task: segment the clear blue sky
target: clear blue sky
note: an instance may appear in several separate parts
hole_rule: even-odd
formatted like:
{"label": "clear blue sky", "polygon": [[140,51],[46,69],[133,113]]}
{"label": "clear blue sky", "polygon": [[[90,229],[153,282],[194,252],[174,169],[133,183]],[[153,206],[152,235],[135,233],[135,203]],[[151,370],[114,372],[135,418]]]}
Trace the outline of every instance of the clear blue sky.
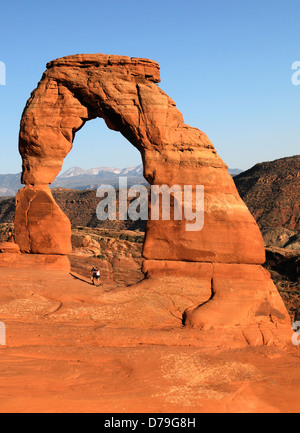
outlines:
{"label": "clear blue sky", "polygon": [[[300,86],[292,86],[292,62],[300,61],[300,9],[299,0],[187,0],[158,0],[72,1],[54,0],[50,2],[10,0],[1,3],[0,18],[0,31],[1,41],[0,60],[7,65],[7,86],[0,86],[0,173],[18,173],[21,169],[21,163],[17,148],[19,124],[22,112],[28,98],[40,79],[48,61],[63,56],[80,53],[95,53],[116,54],[149,58],[160,62],[162,82],[159,86],[172,97],[183,114],[185,122],[206,132],[214,144],[219,154],[231,168],[246,169],[258,162],[299,154],[300,134]],[[101,119],[89,123],[77,134],[74,148],[66,160],[64,169],[74,166],[89,168],[97,166],[125,167],[140,164],[139,153],[118,133],[108,130]]]}

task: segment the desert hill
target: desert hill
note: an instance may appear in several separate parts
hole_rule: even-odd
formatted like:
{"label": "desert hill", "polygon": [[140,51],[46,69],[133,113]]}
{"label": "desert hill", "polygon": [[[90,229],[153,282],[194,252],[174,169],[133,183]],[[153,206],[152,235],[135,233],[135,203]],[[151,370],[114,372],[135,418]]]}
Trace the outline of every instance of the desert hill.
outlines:
{"label": "desert hill", "polygon": [[269,227],[271,228],[283,227],[290,230],[300,230],[300,155],[280,159],[270,162],[266,162],[258,164],[246,171],[234,177],[234,179],[240,195],[247,205],[250,211],[258,223],[261,229]]}
{"label": "desert hill", "polygon": [[0,197],[0,224],[9,223],[13,223],[14,219],[15,207],[15,198],[13,197]]}

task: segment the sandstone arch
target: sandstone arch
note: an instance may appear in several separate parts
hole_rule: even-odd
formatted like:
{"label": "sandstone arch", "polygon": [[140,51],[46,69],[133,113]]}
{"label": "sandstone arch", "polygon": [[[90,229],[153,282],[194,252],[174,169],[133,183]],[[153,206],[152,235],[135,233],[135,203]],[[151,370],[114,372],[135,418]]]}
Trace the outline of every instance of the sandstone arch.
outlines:
{"label": "sandstone arch", "polygon": [[286,310],[269,276],[260,266],[265,260],[263,239],[255,221],[240,197],[223,161],[219,157],[207,136],[199,130],[186,125],[173,100],[159,88],[160,77],[158,64],[151,60],[96,54],[70,56],[50,62],[38,86],[27,103],[21,121],[19,146],[23,161],[22,183],[26,186],[18,193],[15,222],[15,238],[22,251],[27,253],[48,254],[67,254],[71,250],[69,221],[55,203],[49,187],[60,171],[65,157],[71,150],[75,133],[89,120],[99,117],[104,118],[108,127],[121,133],[141,152],[144,165],[144,175],[150,184],[205,185],[205,226],[201,232],[185,232],[185,221],[149,221],[144,246],[144,272],[150,278],[156,278],[160,275],[184,276],[198,279],[211,289],[211,300],[202,307],[194,306],[185,311],[185,323],[196,327],[243,326],[265,322],[288,324],[288,319]]}

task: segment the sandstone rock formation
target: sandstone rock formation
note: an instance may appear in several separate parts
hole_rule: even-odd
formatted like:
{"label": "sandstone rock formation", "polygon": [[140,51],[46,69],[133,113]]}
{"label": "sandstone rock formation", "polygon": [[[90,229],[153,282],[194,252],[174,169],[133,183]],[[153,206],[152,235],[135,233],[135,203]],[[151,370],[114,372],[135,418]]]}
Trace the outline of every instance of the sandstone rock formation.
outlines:
{"label": "sandstone rock formation", "polygon": [[71,225],[68,219],[56,204],[48,185],[42,185],[34,186],[28,185],[19,191],[16,198],[15,227],[15,238],[22,251],[27,253],[46,254],[66,254],[71,251]]}
{"label": "sandstone rock formation", "polygon": [[20,249],[18,245],[13,242],[2,242],[4,243],[0,243],[0,253],[5,253],[18,254],[20,253]]}
{"label": "sandstone rock formation", "polygon": [[[7,326],[7,347],[0,347],[1,390],[0,413],[14,412],[71,413],[93,412],[110,413],[198,413],[217,412],[230,413],[299,412],[299,391],[300,383],[299,350],[293,346],[291,351],[283,351],[273,347],[248,347],[242,334],[234,336],[233,332],[208,331],[204,332],[181,327],[177,308],[187,297],[192,300],[193,288],[186,284],[187,278],[175,279],[184,289],[180,296],[170,298],[170,278],[163,275],[160,292],[152,293],[144,287],[115,290],[109,286],[102,290],[58,271],[23,269],[8,266],[0,269],[0,316]],[[161,321],[168,319],[172,324],[172,328],[163,329]],[[29,258],[48,257],[41,255],[24,255]],[[166,316],[167,308],[172,308],[173,315]],[[151,316],[157,326],[149,326]]]}
{"label": "sandstone rock formation", "polygon": [[[70,250],[70,227],[66,218],[55,204],[48,187],[60,172],[65,157],[71,150],[75,133],[89,120],[99,117],[103,118],[109,128],[121,132],[141,153],[144,165],[144,176],[151,185],[193,185],[205,185],[205,222],[203,230],[196,232],[186,232],[186,221],[148,221],[143,255],[145,259],[144,270],[149,279],[149,285],[154,286],[159,274],[170,274],[172,278],[179,272],[209,289],[209,295],[203,306],[195,305],[187,309],[184,316],[185,324],[195,328],[255,327],[255,335],[245,337],[252,345],[258,341],[257,326],[261,328],[259,334],[261,343],[269,343],[272,339],[272,331],[281,326],[286,327],[289,321],[285,307],[269,276],[260,266],[265,260],[264,244],[259,228],[239,195],[225,164],[217,154],[212,144],[205,134],[199,130],[186,125],[173,100],[157,86],[160,81],[159,66],[156,62],[144,59],[97,54],[70,56],[50,62],[38,86],[27,103],[21,122],[19,146],[23,161],[22,183],[27,186],[18,193],[15,225],[16,229],[15,238],[22,251],[43,254],[67,254]],[[262,337],[263,328],[267,329],[266,337]],[[176,292],[176,281],[174,277],[173,284]]]}

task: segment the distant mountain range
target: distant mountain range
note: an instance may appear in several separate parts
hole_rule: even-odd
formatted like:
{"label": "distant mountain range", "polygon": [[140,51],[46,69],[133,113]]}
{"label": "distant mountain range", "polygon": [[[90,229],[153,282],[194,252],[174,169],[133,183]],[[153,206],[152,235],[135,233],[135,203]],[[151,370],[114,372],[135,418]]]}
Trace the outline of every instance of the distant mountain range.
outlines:
{"label": "distant mountain range", "polygon": [[79,167],[75,167],[71,168],[58,177],[60,179],[69,178],[73,177],[82,176],[107,176],[107,174],[122,176],[128,175],[137,176],[143,176],[143,166],[139,164],[139,166],[122,169],[107,167],[102,167],[94,168],[86,170]]}
{"label": "distant mountain range", "polygon": [[51,188],[65,188],[81,190],[96,189],[100,186],[105,185],[119,186],[119,177],[127,177],[129,187],[135,184],[147,184],[147,183],[143,176],[143,164],[138,166],[121,169],[108,167],[102,167],[85,170],[79,167],[73,167],[62,174],[55,180],[51,186]]}
{"label": "distant mountain range", "polygon": [[3,174],[5,175],[0,175],[0,196],[14,196],[18,190],[22,187],[20,180],[21,176],[21,174],[6,174],[8,175]]}
{"label": "distant mountain range", "polygon": [[[135,167],[128,167],[123,169],[107,167],[99,167],[86,170],[79,167],[73,167],[58,176],[51,186],[51,188],[64,188],[82,190],[89,190],[96,189],[100,186],[105,185],[119,186],[119,177],[127,177],[128,187],[137,184],[147,184],[147,183],[143,176],[143,166],[142,164]],[[22,186],[20,182],[21,174],[16,174],[0,175],[0,196],[14,196]],[[235,176],[241,173],[242,171],[238,169],[230,169],[229,171],[232,176]]]}

